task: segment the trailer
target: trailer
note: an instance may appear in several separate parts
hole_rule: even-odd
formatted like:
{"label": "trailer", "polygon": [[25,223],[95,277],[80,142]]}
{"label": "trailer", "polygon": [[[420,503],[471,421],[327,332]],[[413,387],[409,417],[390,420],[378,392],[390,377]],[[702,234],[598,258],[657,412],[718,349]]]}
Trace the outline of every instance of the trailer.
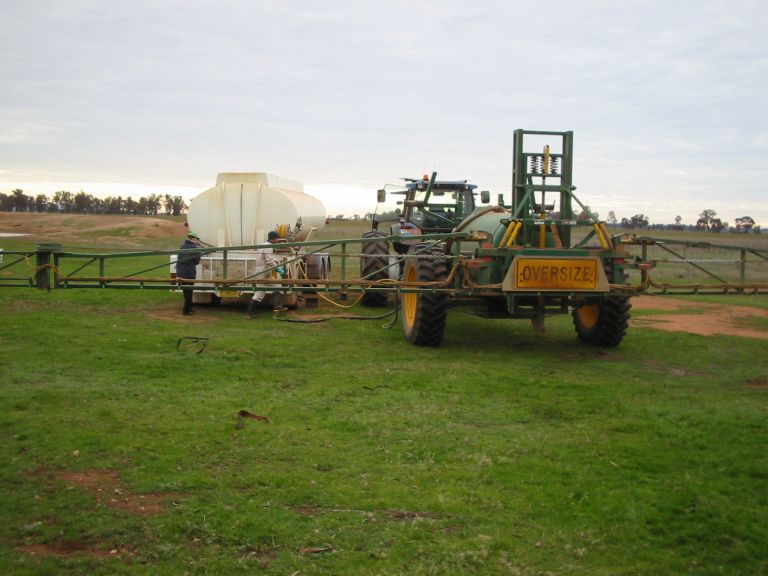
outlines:
{"label": "trailer", "polygon": [[[285,244],[311,239],[313,232],[325,226],[326,216],[325,209],[320,200],[304,192],[303,184],[297,181],[263,172],[259,173],[220,173],[217,177],[216,185],[195,197],[190,203],[187,219],[189,229],[197,233],[205,247],[222,249],[202,253],[196,277],[211,288],[195,288],[193,299],[195,304],[216,304],[222,301],[249,300],[254,288],[266,279],[274,279],[276,266],[283,268],[287,280],[327,278],[330,268],[329,254],[306,254],[298,247]],[[278,265],[265,270],[259,252],[273,251]],[[283,295],[283,304],[294,308],[297,303],[297,293],[288,289]],[[229,279],[252,279],[251,288],[237,287]],[[280,238],[273,244],[266,244],[267,236],[273,230]],[[177,254],[170,257],[172,279],[175,278],[175,263]],[[256,249],[241,247],[259,245]]]}

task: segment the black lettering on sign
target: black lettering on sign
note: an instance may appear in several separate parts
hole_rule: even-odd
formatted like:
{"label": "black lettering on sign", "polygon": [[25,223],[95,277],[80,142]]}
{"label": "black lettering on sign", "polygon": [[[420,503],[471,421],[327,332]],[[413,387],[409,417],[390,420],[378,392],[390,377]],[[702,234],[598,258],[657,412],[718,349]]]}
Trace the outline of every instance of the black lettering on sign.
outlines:
{"label": "black lettering on sign", "polygon": [[561,259],[527,259],[518,261],[516,281],[519,288],[566,289],[573,288],[590,289],[596,287],[596,268],[597,264],[589,261],[565,261]]}

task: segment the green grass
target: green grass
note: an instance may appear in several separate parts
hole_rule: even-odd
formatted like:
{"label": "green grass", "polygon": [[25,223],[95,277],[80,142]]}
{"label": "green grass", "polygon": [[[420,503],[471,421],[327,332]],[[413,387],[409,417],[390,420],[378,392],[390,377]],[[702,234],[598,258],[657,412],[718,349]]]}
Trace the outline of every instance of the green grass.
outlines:
{"label": "green grass", "polygon": [[[195,324],[163,319],[179,308],[178,297],[163,293],[82,290],[42,293],[6,289],[1,292],[0,362],[4,392],[0,404],[3,445],[2,568],[4,573],[68,573],[227,574],[242,570],[278,574],[541,574],[763,573],[766,569],[766,391],[747,384],[767,377],[763,340],[708,338],[635,329],[618,350],[607,352],[577,345],[565,317],[551,322],[549,335],[537,338],[526,323],[482,320],[453,310],[444,347],[432,350],[407,346],[397,329],[383,330],[381,321],[296,325],[265,318],[249,322],[238,309],[202,309]],[[171,492],[173,504],[158,516],[136,517],[99,504],[92,494],[55,480],[57,470],[115,469],[130,492]],[[84,555],[40,558],[13,550],[18,544],[63,542],[133,550],[123,559],[97,559]],[[206,350],[176,344],[181,335],[210,338]],[[269,423],[235,418],[242,409],[271,418]],[[302,554],[299,549],[329,545],[334,553]],[[397,517],[391,510],[419,513]]]}
{"label": "green grass", "polygon": [[[386,330],[383,320],[291,324],[265,316],[249,322],[240,307],[201,308],[192,321],[180,317],[180,296],[162,291],[0,289],[0,428],[5,442],[0,443],[0,574],[318,574],[341,575],[513,574],[528,575],[763,574],[768,572],[768,462],[766,458],[768,373],[764,339],[705,337],[633,327],[620,348],[607,351],[579,345],[567,316],[548,320],[548,334],[538,337],[525,321],[483,320],[454,308],[443,347],[428,350],[406,344],[397,326]],[[143,517],[104,504],[108,498],[62,480],[62,471],[113,470],[121,476],[123,494],[168,493],[165,511]],[[120,553],[111,559],[90,554],[31,555],[21,547],[64,543]],[[237,418],[240,409],[270,418],[269,422]],[[208,338],[207,348],[182,340],[183,336]],[[333,552],[307,552],[329,546]]]}

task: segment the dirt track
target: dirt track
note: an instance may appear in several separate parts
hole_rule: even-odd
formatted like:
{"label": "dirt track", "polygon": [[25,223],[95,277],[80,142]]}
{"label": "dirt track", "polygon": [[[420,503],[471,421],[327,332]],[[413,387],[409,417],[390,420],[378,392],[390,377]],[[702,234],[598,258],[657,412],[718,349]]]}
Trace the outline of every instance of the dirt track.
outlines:
{"label": "dirt track", "polygon": [[52,241],[62,243],[83,241],[84,237],[92,239],[102,235],[127,246],[135,246],[142,241],[175,237],[183,240],[187,230],[183,222],[161,217],[141,216],[74,214],[18,213],[0,212],[0,232],[31,235],[35,241]]}
{"label": "dirt track", "polygon": [[768,310],[745,306],[713,304],[660,296],[641,296],[632,299],[633,310],[653,310],[661,313],[634,317],[631,322],[633,327],[644,327],[677,332],[683,332],[708,336],[713,335],[726,335],[768,339],[768,331],[746,325],[747,320],[754,318],[768,319]]}

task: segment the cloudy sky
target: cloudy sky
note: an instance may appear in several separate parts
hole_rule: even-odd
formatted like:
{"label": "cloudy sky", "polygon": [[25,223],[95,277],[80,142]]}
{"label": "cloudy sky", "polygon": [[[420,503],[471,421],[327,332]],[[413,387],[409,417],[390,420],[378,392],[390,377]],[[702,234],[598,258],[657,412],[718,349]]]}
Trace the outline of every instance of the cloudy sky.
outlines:
{"label": "cloudy sky", "polygon": [[0,0],[0,192],[22,187],[27,194],[63,190],[139,196],[153,192],[192,195],[214,184],[217,171],[266,171],[305,182],[306,190],[321,197],[330,212],[364,212],[374,208],[375,190],[383,184],[437,169],[441,178],[469,180],[494,193],[510,193],[512,133],[515,128],[575,132],[575,182],[580,199],[605,217],[611,209],[620,218],[643,212],[654,222],[694,222],[702,209],[711,208],[727,221],[747,214],[768,227],[768,4],[762,1],[518,0],[325,0],[321,1],[209,0]]}

